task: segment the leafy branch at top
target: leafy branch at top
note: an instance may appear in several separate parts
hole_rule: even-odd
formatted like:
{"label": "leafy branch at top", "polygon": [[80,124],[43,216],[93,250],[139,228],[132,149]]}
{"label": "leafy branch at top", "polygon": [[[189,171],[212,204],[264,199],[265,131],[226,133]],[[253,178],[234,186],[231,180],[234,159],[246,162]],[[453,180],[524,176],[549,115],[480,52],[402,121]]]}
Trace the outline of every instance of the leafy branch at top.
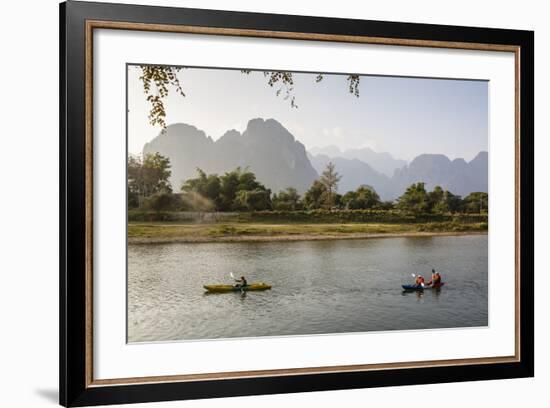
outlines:
{"label": "leafy branch at top", "polygon": [[[142,65],[140,67],[142,74],[139,79],[143,84],[144,93],[147,95],[147,101],[151,103],[151,108],[148,117],[150,124],[154,126],[158,125],[164,129],[166,128],[166,112],[164,103],[164,99],[168,96],[170,87],[175,88],[176,92],[184,97],[186,96],[183,90],[177,75],[183,67]],[[262,71],[263,75],[267,80],[267,84],[273,88],[277,88],[276,93],[277,97],[283,94],[284,100],[290,100],[290,104],[291,108],[298,108],[294,94],[294,77],[292,72],[284,71]],[[359,98],[360,74],[349,74],[347,78],[349,93]],[[318,83],[324,79],[324,74],[320,73],[315,78],[315,82]],[[252,70],[240,70],[244,74],[250,74]]]}
{"label": "leafy branch at top", "polygon": [[[263,71],[263,76],[268,79],[267,84],[271,87],[277,88],[276,93],[277,97],[284,93],[284,100],[290,99],[290,104],[291,108],[298,108],[298,107],[295,101],[295,96],[293,95],[294,87],[294,80],[292,72],[282,71]],[[242,73],[247,75],[251,73],[251,70],[241,70]]]}
{"label": "leafy branch at top", "polygon": [[349,92],[356,96],[357,97],[359,97],[359,92],[360,76],[356,74],[352,74],[347,77],[347,81],[349,82]]}
{"label": "leafy branch at top", "polygon": [[[177,93],[184,97],[186,96],[181,86],[177,73],[182,69],[181,67],[161,66],[149,66],[142,65],[141,67],[142,75],[138,78],[142,81],[144,92],[147,96],[147,100],[151,105],[151,109],[148,116],[151,125],[159,125],[164,129],[166,126],[165,118],[166,112],[163,99],[167,97],[169,92],[169,87],[174,87]],[[153,94],[152,84],[155,86],[155,93]]]}

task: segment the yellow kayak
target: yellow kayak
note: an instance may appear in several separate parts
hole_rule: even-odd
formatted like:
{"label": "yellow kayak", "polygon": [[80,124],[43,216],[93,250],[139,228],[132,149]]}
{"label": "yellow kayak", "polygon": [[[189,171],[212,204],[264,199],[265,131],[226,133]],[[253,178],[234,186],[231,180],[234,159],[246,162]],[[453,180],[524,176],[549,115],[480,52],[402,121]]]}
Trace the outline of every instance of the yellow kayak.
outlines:
{"label": "yellow kayak", "polygon": [[271,285],[261,282],[259,283],[251,283],[243,287],[238,287],[231,285],[205,285],[203,286],[206,291],[216,293],[247,291],[259,291],[271,289]]}

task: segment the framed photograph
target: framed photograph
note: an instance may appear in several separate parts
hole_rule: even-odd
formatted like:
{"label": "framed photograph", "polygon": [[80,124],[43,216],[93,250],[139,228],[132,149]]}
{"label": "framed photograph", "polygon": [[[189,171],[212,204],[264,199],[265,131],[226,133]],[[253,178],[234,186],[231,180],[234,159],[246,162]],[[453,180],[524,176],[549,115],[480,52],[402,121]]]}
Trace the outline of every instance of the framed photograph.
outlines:
{"label": "framed photograph", "polygon": [[524,31],[68,1],[60,5],[60,129],[60,403],[65,407],[524,377],[534,376],[533,157],[534,32]]}

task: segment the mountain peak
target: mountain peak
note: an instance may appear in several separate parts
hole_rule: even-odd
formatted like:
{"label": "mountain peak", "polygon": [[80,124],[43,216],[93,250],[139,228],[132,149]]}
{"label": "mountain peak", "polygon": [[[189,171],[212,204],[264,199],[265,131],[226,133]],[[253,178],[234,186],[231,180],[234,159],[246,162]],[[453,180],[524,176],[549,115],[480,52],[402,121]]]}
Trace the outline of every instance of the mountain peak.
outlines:
{"label": "mountain peak", "polygon": [[265,119],[263,118],[255,118],[250,120],[249,119],[246,130],[250,130],[266,128],[279,129],[283,129],[287,131],[285,127],[278,121],[272,118]]}
{"label": "mountain peak", "polygon": [[221,143],[232,142],[237,140],[242,136],[240,132],[234,129],[232,129],[227,131],[215,142],[217,143]]}
{"label": "mountain peak", "polygon": [[242,134],[248,139],[256,140],[261,139],[266,140],[266,143],[271,145],[274,143],[282,142],[291,144],[295,142],[303,148],[303,146],[300,142],[296,141],[294,137],[281,123],[274,119],[255,118],[249,121],[246,129]]}
{"label": "mountain peak", "polygon": [[144,146],[144,154],[157,152],[169,158],[172,166],[171,180],[174,191],[179,191],[183,181],[196,176],[196,169],[200,168],[207,173],[224,173],[237,167],[248,168],[255,173],[258,180],[275,192],[294,186],[302,194],[318,176],[307,157],[304,146],[281,124],[274,119],[255,118],[249,121],[245,131],[241,133],[233,129],[226,132],[218,140],[214,142],[194,126],[183,124],[172,125]]}
{"label": "mountain peak", "polygon": [[446,155],[442,154],[423,153],[415,157],[411,163],[412,163],[416,161],[425,161],[434,160],[441,161],[450,162],[450,160]]}
{"label": "mountain peak", "polygon": [[409,165],[409,169],[413,169],[418,172],[419,171],[426,174],[432,171],[437,168],[446,168],[451,164],[451,160],[445,155],[441,154],[421,154],[413,159]]}
{"label": "mountain peak", "polygon": [[198,148],[204,145],[212,144],[213,140],[203,131],[192,125],[184,123],[176,123],[168,126],[163,130],[152,140],[144,145],[143,152],[144,154],[164,150],[171,148],[175,148],[180,145],[184,139],[186,143],[194,148]]}
{"label": "mountain peak", "polygon": [[451,164],[456,167],[459,168],[467,166],[467,162],[462,158],[454,158],[456,159],[452,160]]}
{"label": "mountain peak", "polygon": [[470,163],[478,161],[487,161],[488,159],[488,152],[486,151],[480,151],[470,162]]}
{"label": "mountain peak", "polygon": [[189,136],[187,135],[196,136],[194,135],[200,136],[207,137],[205,132],[192,125],[185,123],[174,123],[176,124],[171,124],[166,127],[163,131],[161,131],[159,135],[164,134],[168,134],[178,136]]}

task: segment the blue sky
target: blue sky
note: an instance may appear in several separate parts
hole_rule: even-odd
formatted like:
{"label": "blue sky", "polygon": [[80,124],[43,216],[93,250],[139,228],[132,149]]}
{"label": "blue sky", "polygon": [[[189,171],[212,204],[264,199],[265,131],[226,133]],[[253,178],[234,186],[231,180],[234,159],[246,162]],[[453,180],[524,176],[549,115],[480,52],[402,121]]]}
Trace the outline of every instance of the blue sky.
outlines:
{"label": "blue sky", "polygon": [[[244,130],[249,119],[259,117],[277,119],[308,148],[335,145],[342,149],[368,147],[380,152],[387,151],[397,158],[411,160],[421,153],[443,153],[452,159],[460,157],[470,161],[479,151],[488,150],[488,82],[463,80],[361,76],[358,98],[349,93],[346,75],[338,74],[324,75],[322,82],[316,83],[316,74],[294,73],[294,86],[292,91],[298,108],[291,108],[289,100],[284,100],[284,92],[276,96],[277,86],[269,87],[262,72],[253,72],[247,75],[238,70],[199,68],[188,68],[180,71],[178,76],[187,97],[181,97],[172,90],[166,102],[167,124],[182,122],[196,126],[214,139],[220,138],[229,129]],[[161,129],[149,125],[147,118],[149,107],[139,80],[140,68],[130,66],[128,71],[129,153],[140,153],[143,145],[157,135]]]}

